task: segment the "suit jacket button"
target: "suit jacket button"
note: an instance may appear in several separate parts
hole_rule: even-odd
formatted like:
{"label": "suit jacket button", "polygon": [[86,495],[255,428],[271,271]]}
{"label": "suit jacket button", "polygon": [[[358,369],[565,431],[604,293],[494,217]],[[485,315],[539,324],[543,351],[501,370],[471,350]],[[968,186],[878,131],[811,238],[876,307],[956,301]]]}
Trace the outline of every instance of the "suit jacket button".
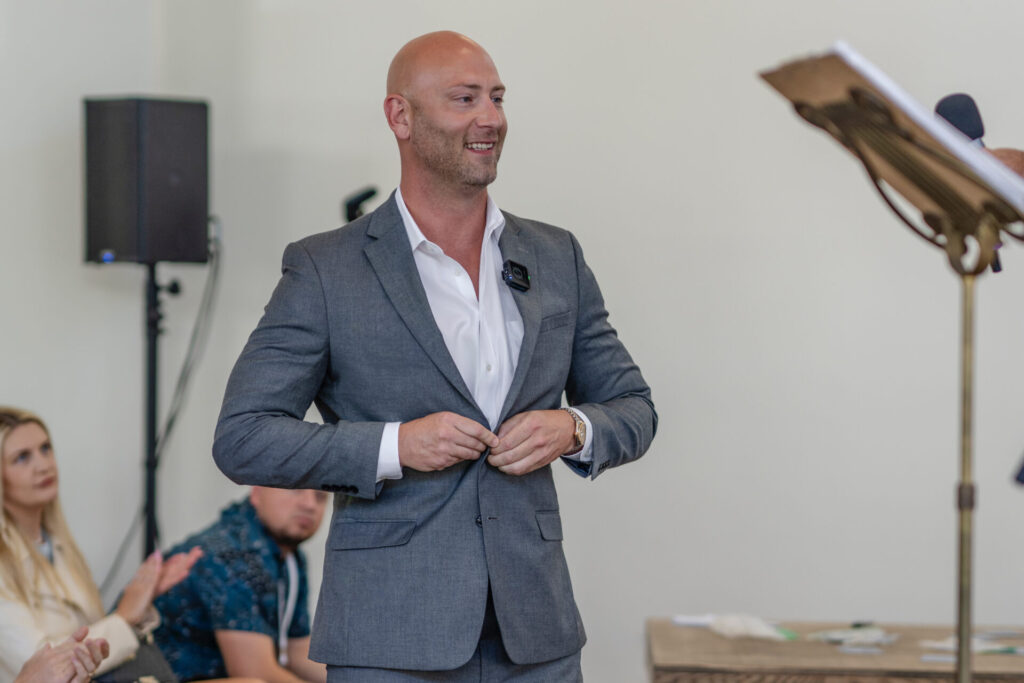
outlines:
{"label": "suit jacket button", "polygon": [[481,516],[478,515],[475,520],[476,525],[480,527],[482,527],[482,521]]}

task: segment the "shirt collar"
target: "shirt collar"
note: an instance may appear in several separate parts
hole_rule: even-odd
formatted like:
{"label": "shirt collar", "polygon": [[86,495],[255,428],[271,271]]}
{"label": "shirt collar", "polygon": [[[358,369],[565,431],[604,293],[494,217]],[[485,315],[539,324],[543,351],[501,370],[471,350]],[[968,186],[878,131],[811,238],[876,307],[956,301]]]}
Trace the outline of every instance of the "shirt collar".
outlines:
{"label": "shirt collar", "polygon": [[[399,186],[395,191],[395,200],[405,228],[412,250],[416,251],[421,245],[432,244],[423,234],[408,210]],[[500,238],[505,226],[505,218],[492,198],[488,193],[484,236],[486,240],[490,239],[496,243]]]}

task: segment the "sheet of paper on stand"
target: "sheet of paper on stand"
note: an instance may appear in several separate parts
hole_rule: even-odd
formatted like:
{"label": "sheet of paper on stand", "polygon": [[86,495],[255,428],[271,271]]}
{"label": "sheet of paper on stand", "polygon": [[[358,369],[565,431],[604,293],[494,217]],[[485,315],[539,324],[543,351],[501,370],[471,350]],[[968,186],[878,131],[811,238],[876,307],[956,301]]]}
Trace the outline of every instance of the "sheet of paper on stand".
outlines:
{"label": "sheet of paper on stand", "polygon": [[746,637],[780,641],[794,640],[798,637],[791,631],[756,616],[739,614],[723,615],[707,614],[703,615],[678,615],[673,618],[673,623],[681,626],[704,627],[720,635],[730,638]]}

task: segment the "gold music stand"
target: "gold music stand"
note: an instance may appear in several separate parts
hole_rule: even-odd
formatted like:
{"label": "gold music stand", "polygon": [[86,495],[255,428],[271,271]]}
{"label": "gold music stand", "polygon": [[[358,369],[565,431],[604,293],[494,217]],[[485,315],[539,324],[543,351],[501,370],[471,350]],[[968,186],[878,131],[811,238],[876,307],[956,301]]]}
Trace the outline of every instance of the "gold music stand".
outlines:
{"label": "gold music stand", "polygon": [[[915,234],[944,251],[950,264],[962,281],[960,481],[957,488],[958,527],[957,650],[957,683],[971,682],[972,525],[977,493],[972,474],[973,335],[975,299],[975,279],[993,263],[1003,234],[1024,241],[1024,182],[985,152],[971,145],[964,136],[915,102],[886,75],[844,43],[839,43],[825,54],[797,60],[759,75],[789,100],[802,118],[831,135],[861,162],[884,201]],[[900,204],[908,203],[921,212],[921,222],[912,221]],[[891,189],[902,196],[904,203],[892,196]]]}

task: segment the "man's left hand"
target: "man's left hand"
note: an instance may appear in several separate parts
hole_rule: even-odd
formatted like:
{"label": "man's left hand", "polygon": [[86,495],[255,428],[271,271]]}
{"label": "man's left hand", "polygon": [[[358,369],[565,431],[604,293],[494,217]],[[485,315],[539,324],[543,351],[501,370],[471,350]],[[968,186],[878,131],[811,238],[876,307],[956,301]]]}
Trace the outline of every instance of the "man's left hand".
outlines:
{"label": "man's left hand", "polygon": [[571,415],[563,410],[540,410],[521,413],[510,418],[499,427],[497,434],[500,441],[499,445],[491,449],[488,462],[506,474],[523,475],[547,465],[571,449],[574,444],[575,423]]}

